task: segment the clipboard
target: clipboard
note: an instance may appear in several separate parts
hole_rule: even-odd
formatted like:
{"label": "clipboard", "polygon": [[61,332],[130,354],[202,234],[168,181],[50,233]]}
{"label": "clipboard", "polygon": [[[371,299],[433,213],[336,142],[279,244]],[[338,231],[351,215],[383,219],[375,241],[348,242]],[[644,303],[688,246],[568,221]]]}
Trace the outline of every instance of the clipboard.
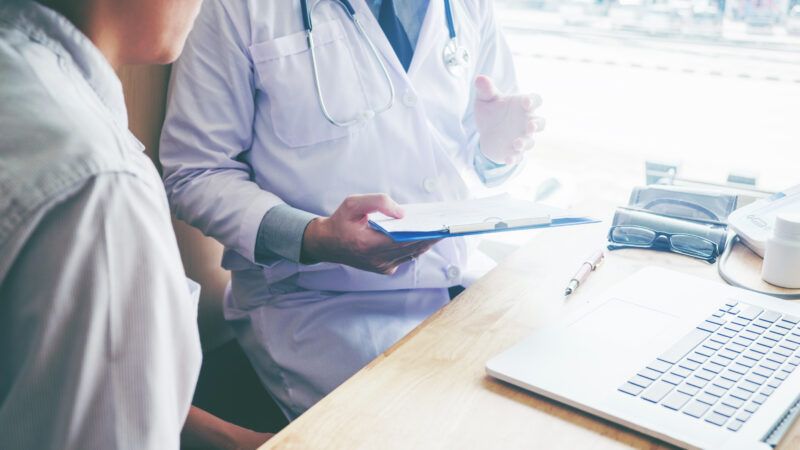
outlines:
{"label": "clipboard", "polygon": [[396,242],[404,242],[465,236],[585,224],[599,222],[595,219],[578,215],[566,210],[552,207],[521,199],[516,199],[506,194],[493,197],[447,202],[422,203],[401,205],[406,215],[401,219],[392,218],[379,213],[370,214],[369,223],[372,228],[385,234]]}

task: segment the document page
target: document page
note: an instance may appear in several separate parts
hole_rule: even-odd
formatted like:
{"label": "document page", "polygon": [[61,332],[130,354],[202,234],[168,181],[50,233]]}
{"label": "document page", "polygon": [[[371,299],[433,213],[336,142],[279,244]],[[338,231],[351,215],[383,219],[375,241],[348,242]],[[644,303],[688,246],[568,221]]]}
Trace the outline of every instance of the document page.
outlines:
{"label": "document page", "polygon": [[370,214],[368,218],[388,232],[421,232],[450,231],[451,233],[494,228],[498,223],[509,227],[534,225],[549,223],[551,219],[568,215],[567,211],[520,199],[516,199],[507,194],[484,198],[449,202],[419,203],[401,205],[406,215],[401,219],[395,219],[379,213]]}

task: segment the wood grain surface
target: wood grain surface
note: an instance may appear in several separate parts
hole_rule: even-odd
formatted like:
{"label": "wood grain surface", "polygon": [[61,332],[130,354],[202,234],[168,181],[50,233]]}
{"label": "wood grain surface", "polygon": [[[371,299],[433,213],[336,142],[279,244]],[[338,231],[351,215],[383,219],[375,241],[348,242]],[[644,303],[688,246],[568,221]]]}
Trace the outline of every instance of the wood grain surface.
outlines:
{"label": "wood grain surface", "polygon": [[[657,265],[721,282],[714,266],[689,258],[665,253],[635,250],[623,250],[608,253],[606,260],[576,293],[565,300],[562,289],[590,251],[604,247],[607,223],[580,227],[544,230],[496,268],[283,430],[261,448],[412,449],[428,448],[477,449],[587,448],[598,449],[638,448],[642,449],[671,448],[667,444],[488,377],[483,369],[487,360],[513,345],[538,328],[579,307],[590,297],[648,265]],[[731,270],[746,280],[759,280],[760,260],[744,248],[738,248],[731,260]],[[800,429],[796,423],[782,443],[781,448],[800,448]]]}

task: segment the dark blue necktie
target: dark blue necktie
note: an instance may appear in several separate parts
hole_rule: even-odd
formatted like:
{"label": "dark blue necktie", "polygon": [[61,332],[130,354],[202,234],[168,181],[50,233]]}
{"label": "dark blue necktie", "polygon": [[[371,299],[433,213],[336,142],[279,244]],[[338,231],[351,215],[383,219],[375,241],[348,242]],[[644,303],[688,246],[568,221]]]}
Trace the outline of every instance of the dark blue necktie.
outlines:
{"label": "dark blue necktie", "polygon": [[413,50],[409,39],[396,13],[393,0],[382,0],[378,19],[379,23],[405,70],[408,71],[413,55]]}

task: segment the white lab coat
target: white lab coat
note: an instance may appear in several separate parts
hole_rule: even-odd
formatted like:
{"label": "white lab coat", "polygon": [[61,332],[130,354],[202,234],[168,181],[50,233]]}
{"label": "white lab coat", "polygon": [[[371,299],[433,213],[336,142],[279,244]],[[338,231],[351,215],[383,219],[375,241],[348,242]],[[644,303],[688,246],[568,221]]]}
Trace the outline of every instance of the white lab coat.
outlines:
{"label": "white lab coat", "polygon": [[[226,315],[264,382],[290,418],[298,415],[448,301],[446,287],[468,283],[468,247],[463,239],[444,240],[426,254],[400,267],[394,276],[382,276],[331,263],[304,265],[277,257],[263,266],[254,263],[255,238],[262,218],[271,207],[283,203],[317,214],[330,215],[349,194],[385,192],[400,203],[462,199],[469,196],[479,182],[472,162],[478,149],[478,136],[472,113],[474,75],[490,74],[503,92],[515,90],[515,78],[510,53],[496,26],[491,0],[453,1],[458,41],[472,54],[472,65],[464,79],[451,76],[444,66],[442,52],[448,37],[442,0],[431,0],[409,71],[405,72],[364,0],[352,1],[359,18],[388,68],[398,96],[392,109],[354,127],[340,128],[325,121],[315,91],[299,1],[207,0],[172,75],[170,102],[160,147],[168,195],[175,214],[226,245],[223,265],[233,271],[232,294],[226,301]],[[384,104],[389,96],[385,80],[349,18],[334,3],[326,0],[314,12],[314,28],[322,90],[330,113],[340,121]]]}

